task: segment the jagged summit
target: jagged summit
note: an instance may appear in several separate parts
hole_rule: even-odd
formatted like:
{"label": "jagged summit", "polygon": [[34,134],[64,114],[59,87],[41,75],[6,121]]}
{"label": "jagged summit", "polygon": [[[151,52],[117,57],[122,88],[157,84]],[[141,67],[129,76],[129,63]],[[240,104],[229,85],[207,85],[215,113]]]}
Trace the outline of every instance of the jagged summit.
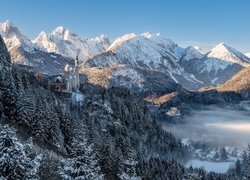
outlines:
{"label": "jagged summit", "polygon": [[[235,73],[239,72],[242,68],[249,66],[250,59],[240,52],[229,46],[224,43],[220,43],[217,45],[202,58],[196,60],[191,57],[189,62],[181,61],[182,65],[185,69],[188,72],[193,74],[207,84],[215,85],[218,84],[222,84],[227,80],[232,77]],[[193,53],[189,53],[190,56]]]}
{"label": "jagged summit", "polygon": [[63,33],[67,30],[69,29],[66,29],[66,28],[62,26],[58,26],[52,33],[54,32],[55,33]]}
{"label": "jagged summit", "polygon": [[243,54],[237,50],[229,46],[224,43],[220,43],[212,49],[207,55],[208,58],[214,58],[222,60],[227,61],[234,63],[237,63],[243,66],[250,66],[246,63],[250,63],[250,59]]}
{"label": "jagged summit", "polygon": [[107,36],[103,34],[97,37],[91,38],[84,38],[72,32],[63,26],[59,26],[49,33],[42,31],[35,40],[32,41],[25,35],[10,21],[0,23],[0,32],[12,57],[13,62],[26,65],[38,67],[47,73],[49,71],[58,72],[63,69],[65,63],[72,63],[78,51],[79,58],[81,66],[92,67],[109,67],[123,64],[130,65],[137,68],[142,68],[159,71],[168,74],[174,81],[184,85],[191,85],[195,87],[205,84],[220,84],[225,82],[229,78],[243,68],[249,66],[250,62],[250,58],[224,43],[219,44],[206,54],[198,47],[190,46],[186,48],[181,47],[173,41],[162,36],[158,33],[156,34],[149,32],[138,34],[131,33],[117,38],[111,45]]}
{"label": "jagged summit", "polygon": [[47,34],[43,31],[41,31],[38,36],[34,41],[41,41],[47,38]]}
{"label": "jagged summit", "polygon": [[1,29],[4,31],[8,31],[8,29],[11,29],[9,28],[14,27],[14,25],[11,21],[7,20],[3,23],[1,23]]}
{"label": "jagged summit", "polygon": [[23,34],[13,23],[8,20],[6,22],[2,23],[0,23],[0,33],[2,36],[5,42],[8,49],[15,47],[22,47],[26,49],[26,51],[33,51],[35,46],[33,44],[26,35]]}
{"label": "jagged summit", "polygon": [[176,43],[169,39],[162,37],[159,33],[155,35],[150,32],[144,32],[146,33],[138,34],[138,35],[131,33],[133,34],[125,34],[124,36],[117,38],[107,50],[108,51],[116,52],[117,50],[121,49],[126,46],[127,48],[137,42],[139,47],[139,44],[144,44],[142,45],[150,47],[154,50],[150,50],[152,51],[162,49],[161,51],[167,51],[169,55],[174,56],[172,57],[176,59],[176,61],[184,60],[182,59],[188,60],[197,58],[198,59],[202,58],[204,55],[194,48],[190,47],[186,48],[183,48],[177,45]]}
{"label": "jagged summit", "polygon": [[202,53],[196,48],[192,46],[188,46],[185,50],[185,53],[184,51],[183,56],[181,60],[185,60],[188,61],[194,59],[200,59],[204,57],[204,54]]}
{"label": "jagged summit", "polygon": [[[57,27],[55,30],[54,29],[51,33],[51,36],[57,37],[57,39],[66,40],[70,39],[72,37],[78,36],[77,35],[73,33],[68,29],[62,26]],[[80,38],[79,36],[78,38]]]}
{"label": "jagged summit", "polygon": [[98,37],[90,39],[80,37],[80,36],[72,32],[68,29],[62,26],[59,26],[54,30],[50,33],[47,34],[43,32],[39,34],[39,36],[32,42],[40,49],[47,52],[52,52],[56,53],[61,54],[66,57],[74,58],[76,53],[76,50],[79,50],[79,59],[83,61],[100,53],[103,52],[109,47],[110,43],[108,37],[104,35],[102,35]]}
{"label": "jagged summit", "polygon": [[127,34],[115,40],[112,45],[108,48],[106,52],[92,58],[88,60],[84,63],[85,67],[109,67],[116,66],[121,64],[132,65],[133,67],[137,67],[160,71],[169,75],[174,81],[182,84],[186,87],[191,89],[195,87],[198,87],[201,82],[197,80],[194,76],[185,72],[182,67],[178,64],[179,59],[177,58],[177,54],[185,50],[177,45],[171,41],[166,39],[159,36],[155,36],[150,33],[145,33],[141,34]]}
{"label": "jagged summit", "polygon": [[117,48],[118,47],[123,43],[131,39],[136,37],[137,36],[133,33],[129,34],[126,34],[121,37],[117,38],[110,46],[107,50],[108,51],[112,51],[114,52]]}

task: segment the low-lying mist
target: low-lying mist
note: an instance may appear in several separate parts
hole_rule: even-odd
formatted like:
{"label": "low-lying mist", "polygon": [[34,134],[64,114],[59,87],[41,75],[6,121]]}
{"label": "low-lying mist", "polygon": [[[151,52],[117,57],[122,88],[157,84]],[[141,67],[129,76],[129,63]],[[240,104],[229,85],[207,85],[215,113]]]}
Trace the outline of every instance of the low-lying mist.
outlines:
{"label": "low-lying mist", "polygon": [[226,107],[211,106],[206,110],[196,112],[192,112],[190,116],[188,116],[184,119],[185,123],[177,124],[166,124],[163,126],[166,130],[171,132],[180,138],[188,138],[193,141],[206,142],[215,146],[230,146],[234,147],[245,146],[250,143],[250,111],[236,110]]}

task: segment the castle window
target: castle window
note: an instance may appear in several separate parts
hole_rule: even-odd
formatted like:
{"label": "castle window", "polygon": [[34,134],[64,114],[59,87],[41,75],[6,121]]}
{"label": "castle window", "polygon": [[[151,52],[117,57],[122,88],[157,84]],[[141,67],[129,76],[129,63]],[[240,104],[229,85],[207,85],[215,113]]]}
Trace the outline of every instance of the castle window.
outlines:
{"label": "castle window", "polygon": [[60,91],[60,87],[58,85],[56,88],[56,91]]}

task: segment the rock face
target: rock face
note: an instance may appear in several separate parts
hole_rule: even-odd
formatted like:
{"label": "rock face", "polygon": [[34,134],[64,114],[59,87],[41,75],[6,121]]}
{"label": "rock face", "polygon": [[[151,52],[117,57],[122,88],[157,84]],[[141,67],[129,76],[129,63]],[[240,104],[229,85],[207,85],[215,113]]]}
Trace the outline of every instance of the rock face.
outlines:
{"label": "rock face", "polygon": [[22,33],[20,31],[17,27],[7,20],[5,23],[1,23],[0,26],[0,34],[2,35],[6,45],[10,53],[12,63],[31,67],[33,70],[38,71],[49,74],[53,74],[61,72],[66,64],[70,64],[71,65],[73,64],[73,60],[68,58],[62,57],[61,55],[53,53],[49,53],[39,50],[29,39],[29,38]]}
{"label": "rock face", "polygon": [[150,32],[138,35],[132,34],[127,34],[115,40],[107,50],[107,51],[87,60],[84,64],[84,67],[99,67],[99,68],[116,66],[121,64],[125,64],[137,67],[159,71],[171,77],[176,83],[180,84],[187,89],[196,89],[203,86],[222,84],[245,67],[249,66],[250,59],[240,52],[222,43],[219,44],[205,55],[198,47],[192,47],[182,48],[173,42],[158,35],[152,35]]}
{"label": "rock face", "polygon": [[235,74],[245,67],[249,66],[250,59],[243,54],[236,50],[228,46],[223,43],[220,43],[203,57],[204,58],[198,58],[192,59],[189,61],[183,60],[179,62],[186,71],[194,74],[194,76],[199,77],[199,80],[203,81],[205,84],[210,85],[222,84],[229,79]]}
{"label": "rock face", "polygon": [[71,58],[75,58],[76,54],[78,54],[80,60],[85,60],[103,52],[109,47],[110,43],[108,37],[104,35],[102,35],[93,39],[89,39],[83,38],[74,33],[71,32],[67,29],[61,26],[59,26],[52,32],[48,34],[42,31],[39,35],[33,42],[40,49],[47,52],[51,52],[63,55],[63,56]]}
{"label": "rock face", "polygon": [[118,66],[103,68],[102,69],[94,67],[92,68],[85,68],[81,69],[81,72],[87,75],[87,81],[92,84],[98,85],[106,88],[115,87],[123,87],[128,89],[132,92],[139,95],[146,96],[152,94],[157,94],[161,95],[167,92],[172,92],[181,87],[175,82],[167,75],[163,73],[158,71],[140,68],[129,65],[118,65]]}
{"label": "rock face", "polygon": [[250,60],[250,59],[240,52],[231,47],[230,47],[223,43],[220,43],[207,54],[207,57],[210,58],[214,58],[223,60],[228,62],[237,63],[243,66],[249,66]]}
{"label": "rock face", "polygon": [[250,67],[246,67],[248,68],[245,68],[236,74],[222,85],[215,88],[219,91],[229,91],[242,92],[246,92],[250,90]]}
{"label": "rock face", "polygon": [[177,55],[181,57],[180,55],[180,51],[185,51],[171,41],[157,36],[154,36],[148,33],[145,33],[140,35],[128,34],[122,37],[117,39],[107,50],[107,51],[88,60],[84,63],[84,67],[99,67],[99,68],[116,66],[122,64],[130,65],[135,67],[140,68],[158,71],[167,75],[175,81],[175,82],[180,84],[189,89],[194,89],[200,87],[202,84],[202,82],[196,79],[193,75],[186,72],[184,70],[178,63],[179,60],[176,57]]}
{"label": "rock face", "polygon": [[81,59],[82,60],[86,59],[104,51],[109,45],[109,41],[107,37],[103,35],[94,39],[84,39],[66,29],[62,27],[56,28],[52,33],[48,34],[41,32],[37,39],[32,42],[29,38],[20,31],[14,24],[9,21],[0,24],[0,33],[2,36],[10,53],[12,62],[16,64],[20,64],[26,66],[32,67],[36,71],[38,71],[49,74],[54,74],[61,73],[63,69],[66,64],[73,66],[73,59],[76,55],[78,52]]}
{"label": "rock face", "polygon": [[[245,67],[249,66],[250,58],[236,50],[222,43],[218,45],[205,55],[199,47],[192,47],[182,48],[172,41],[160,36],[160,34],[154,35],[150,33],[138,34],[127,34],[117,39],[111,44],[106,36],[102,35],[93,39],[83,38],[65,28],[60,26],[50,33],[41,32],[33,42],[15,26],[9,20],[4,23],[0,23],[0,32],[6,44],[11,56],[12,63],[19,64],[47,74],[57,74],[62,72],[66,63],[73,67],[73,59],[78,53],[81,63],[80,68],[84,69],[83,72],[90,77],[90,82],[94,79],[99,79],[99,85],[109,87],[110,85],[119,86],[126,86],[130,89],[135,88],[134,92],[144,92],[146,91],[160,93],[165,89],[172,89],[173,83],[178,84],[187,89],[194,90],[209,85],[217,85],[222,84]],[[101,80],[98,72],[104,76]],[[152,85],[149,89],[148,83],[149,81]],[[105,76],[107,70],[109,76]],[[165,78],[161,82],[160,78]],[[108,82],[105,85],[104,81]]]}
{"label": "rock face", "polygon": [[10,50],[18,46],[18,47],[22,47],[26,51],[32,51],[35,47],[32,42],[31,42],[27,36],[20,32],[20,31],[14,24],[9,21],[7,21],[3,23],[0,23],[0,33],[2,36],[9,51]]}

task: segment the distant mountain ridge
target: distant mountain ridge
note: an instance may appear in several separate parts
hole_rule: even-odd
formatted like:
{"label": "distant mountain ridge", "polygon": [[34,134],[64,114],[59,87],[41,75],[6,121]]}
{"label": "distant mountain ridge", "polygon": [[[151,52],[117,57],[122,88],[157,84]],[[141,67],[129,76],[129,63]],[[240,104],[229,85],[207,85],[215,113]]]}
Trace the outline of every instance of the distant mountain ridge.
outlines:
{"label": "distant mountain ridge", "polygon": [[[204,86],[222,84],[242,69],[249,66],[250,58],[246,55],[223,43],[219,44],[206,54],[198,47],[191,47],[183,48],[171,40],[163,37],[159,34],[155,35],[149,32],[141,34],[127,34],[118,38],[111,44],[108,37],[104,35],[91,39],[83,38],[66,28],[60,26],[50,33],[41,32],[36,39],[32,41],[24,34],[10,21],[0,23],[0,33],[4,40],[11,55],[13,63],[29,66],[39,71],[49,74],[56,74],[62,72],[66,64],[73,66],[73,59],[78,54],[82,63],[81,66],[82,72],[92,76],[99,74],[90,72],[88,69],[101,68],[109,69],[112,76],[104,77],[112,84],[123,86],[125,81],[133,84],[126,84],[131,88],[136,87],[140,81],[138,77],[143,81],[148,78],[148,75],[153,73],[158,82],[160,77],[170,79],[174,82],[188,89],[198,89]],[[155,86],[155,88],[164,89],[164,84],[160,84],[163,87]],[[149,80],[153,83],[153,77]],[[139,76],[134,77],[139,72]],[[119,76],[116,76],[118,72]],[[117,78],[122,78],[123,80]]]}
{"label": "distant mountain ridge", "polygon": [[8,49],[9,50],[11,50],[11,48],[16,47],[18,46],[23,48],[27,51],[31,51],[34,50],[35,46],[34,45],[27,36],[20,32],[20,31],[13,23],[8,20],[6,22],[2,23],[0,23],[0,33],[3,38]]}
{"label": "distant mountain ridge", "polygon": [[[48,74],[56,74],[62,72],[66,64],[73,66],[74,61],[73,60],[77,54],[80,56],[84,56],[85,59],[98,53],[102,51],[104,47],[105,43],[109,44],[109,41],[105,35],[101,36],[94,39],[86,40],[81,39],[79,36],[62,27],[59,27],[50,34],[48,36],[45,32],[40,33],[39,37],[33,42],[24,34],[11,22],[7,20],[6,22],[0,24],[0,34],[3,38],[10,53],[11,57],[13,63],[32,67],[35,71],[39,71]],[[84,49],[80,48],[82,47],[87,47]],[[99,42],[100,46],[97,46]],[[88,43],[88,45],[84,44]]]}
{"label": "distant mountain ridge", "polygon": [[31,41],[39,48],[47,52],[52,52],[60,54],[66,57],[75,58],[76,54],[78,54],[80,60],[85,60],[105,51],[109,46],[110,44],[108,37],[104,35],[91,39],[83,38],[76,34],[71,32],[67,29],[61,26],[60,26],[55,29],[55,30],[48,34],[42,31],[35,40]]}
{"label": "distant mountain ridge", "polygon": [[202,81],[206,84],[209,85],[223,84],[226,80],[230,79],[231,77],[242,69],[249,66],[250,59],[246,56],[240,52],[230,47],[223,43],[220,43],[210,51],[202,58],[195,59],[195,58],[190,61],[181,61],[180,63],[184,69],[188,72],[192,73]]}
{"label": "distant mountain ridge", "polygon": [[186,49],[180,47],[176,44],[170,40],[163,38],[158,35],[155,36],[150,33],[145,33],[137,35],[133,34],[127,34],[115,40],[107,50],[107,51],[87,60],[83,65],[85,67],[98,67],[100,68],[116,66],[121,64],[125,64],[130,65],[135,67],[139,67],[151,70],[156,70],[166,74],[174,80],[175,82],[180,84],[187,88],[192,89],[197,88],[201,86],[202,82],[196,79],[192,74],[186,73],[182,67],[178,64],[179,58],[183,58],[188,57]]}
{"label": "distant mountain ridge", "polygon": [[235,49],[223,43],[220,43],[207,54],[207,57],[210,58],[214,58],[219,59],[230,62],[237,63],[243,66],[249,66],[250,60],[249,58],[242,53]]}

